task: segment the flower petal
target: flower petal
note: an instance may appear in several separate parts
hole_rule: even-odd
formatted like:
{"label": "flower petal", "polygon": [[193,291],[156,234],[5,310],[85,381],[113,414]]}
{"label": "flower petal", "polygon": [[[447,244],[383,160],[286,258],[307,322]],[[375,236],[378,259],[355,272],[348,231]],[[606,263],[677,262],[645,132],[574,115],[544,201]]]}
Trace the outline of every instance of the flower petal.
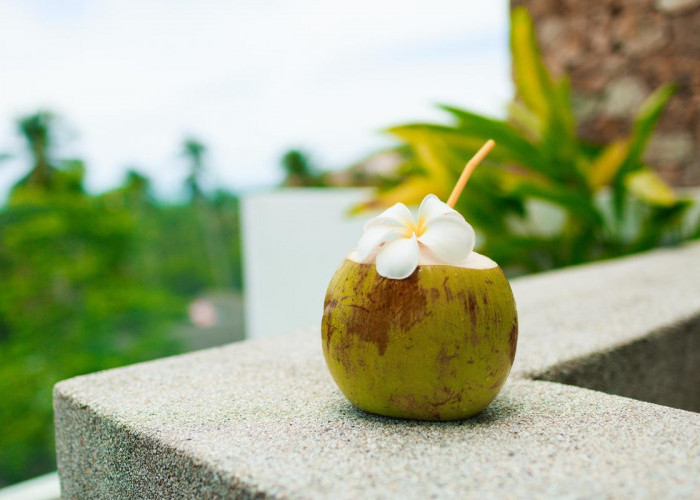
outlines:
{"label": "flower petal", "polygon": [[366,228],[357,245],[357,255],[360,260],[363,261],[381,244],[397,238],[401,236],[401,230],[397,226],[385,225],[375,225]]}
{"label": "flower petal", "polygon": [[365,224],[365,230],[376,225],[383,225],[403,227],[411,227],[414,223],[414,219],[409,209],[402,203],[397,203],[392,206]]}
{"label": "flower petal", "polygon": [[475,240],[475,234],[473,228],[460,216],[459,218],[452,216],[438,216],[430,221],[425,231],[418,240],[442,260],[449,264],[458,264],[467,258],[474,248]]}
{"label": "flower petal", "polygon": [[406,238],[399,238],[389,243],[378,252],[376,262],[376,266],[378,274],[386,278],[395,279],[403,279],[409,277],[415,270],[418,264],[419,256],[419,250],[415,233],[410,239]]}
{"label": "flower petal", "polygon": [[418,219],[423,221],[424,225],[428,223],[434,218],[444,216],[455,216],[462,218],[461,214],[445,203],[441,201],[438,197],[433,194],[429,194],[422,200],[418,213]]}

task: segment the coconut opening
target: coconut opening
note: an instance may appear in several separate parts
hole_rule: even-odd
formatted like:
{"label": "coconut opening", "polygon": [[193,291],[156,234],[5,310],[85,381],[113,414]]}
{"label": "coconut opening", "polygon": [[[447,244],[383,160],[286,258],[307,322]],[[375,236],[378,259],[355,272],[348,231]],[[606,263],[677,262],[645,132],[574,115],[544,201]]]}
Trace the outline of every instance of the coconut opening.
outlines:
{"label": "coconut opening", "polygon": [[[457,264],[449,264],[440,259],[426,247],[419,243],[420,248],[418,266],[434,265],[451,266],[470,269],[489,269],[497,267],[497,263],[485,256],[473,251],[461,262]],[[358,263],[374,264],[376,260],[376,256],[381,246],[374,251],[364,260],[359,259],[356,251],[351,252],[347,257],[348,260]]]}

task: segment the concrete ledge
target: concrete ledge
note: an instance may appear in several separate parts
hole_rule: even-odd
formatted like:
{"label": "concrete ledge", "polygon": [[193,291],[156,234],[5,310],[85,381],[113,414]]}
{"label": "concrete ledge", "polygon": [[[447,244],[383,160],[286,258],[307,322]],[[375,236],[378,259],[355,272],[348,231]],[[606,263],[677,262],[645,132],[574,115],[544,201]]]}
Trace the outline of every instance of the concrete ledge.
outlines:
{"label": "concrete ledge", "polygon": [[[234,497],[351,498],[503,496],[529,498],[535,496],[692,497],[700,488],[700,414],[534,378],[562,381],[638,397],[674,394],[667,404],[694,409],[693,388],[698,386],[700,303],[700,245],[695,245],[515,280],[514,287],[521,317],[521,333],[516,361],[510,382],[492,405],[478,417],[458,423],[429,423],[393,420],[369,415],[353,408],[336,389],[323,363],[318,332],[228,346],[72,379],[55,386],[55,406],[58,462],[64,498],[230,498]],[[645,377],[643,392],[636,389],[640,377]]]}
{"label": "concrete ledge", "polygon": [[587,388],[700,413],[700,317],[660,330],[650,335],[615,349],[591,355],[587,357],[561,363],[534,378],[538,380],[548,380]]}

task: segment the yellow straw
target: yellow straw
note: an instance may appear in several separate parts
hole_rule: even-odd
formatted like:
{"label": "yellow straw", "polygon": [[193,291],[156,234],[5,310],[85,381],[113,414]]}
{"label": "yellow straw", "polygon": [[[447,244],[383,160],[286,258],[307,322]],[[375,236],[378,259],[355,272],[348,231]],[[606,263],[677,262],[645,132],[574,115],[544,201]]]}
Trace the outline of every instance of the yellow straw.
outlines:
{"label": "yellow straw", "polygon": [[455,186],[446,204],[453,208],[458,200],[468,180],[475,169],[479,164],[493,148],[495,144],[494,140],[489,139],[469,161],[465,166],[462,173]]}

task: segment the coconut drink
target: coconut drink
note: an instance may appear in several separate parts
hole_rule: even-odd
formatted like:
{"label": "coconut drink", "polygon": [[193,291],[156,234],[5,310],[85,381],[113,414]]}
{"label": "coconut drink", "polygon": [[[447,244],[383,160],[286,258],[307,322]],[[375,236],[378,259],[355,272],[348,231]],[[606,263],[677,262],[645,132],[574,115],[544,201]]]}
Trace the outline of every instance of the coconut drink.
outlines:
{"label": "coconut drink", "polygon": [[426,195],[415,217],[405,205],[398,203],[368,222],[355,250],[343,261],[331,280],[326,294],[322,324],[322,346],[328,369],[343,394],[356,406],[364,411],[392,417],[440,421],[469,418],[485,409],[496,396],[505,382],[514,360],[518,331],[516,306],[508,281],[496,262],[473,251],[476,236],[471,226],[453,207],[472,171],[494,144],[490,141],[467,165],[447,204],[434,195]]}

